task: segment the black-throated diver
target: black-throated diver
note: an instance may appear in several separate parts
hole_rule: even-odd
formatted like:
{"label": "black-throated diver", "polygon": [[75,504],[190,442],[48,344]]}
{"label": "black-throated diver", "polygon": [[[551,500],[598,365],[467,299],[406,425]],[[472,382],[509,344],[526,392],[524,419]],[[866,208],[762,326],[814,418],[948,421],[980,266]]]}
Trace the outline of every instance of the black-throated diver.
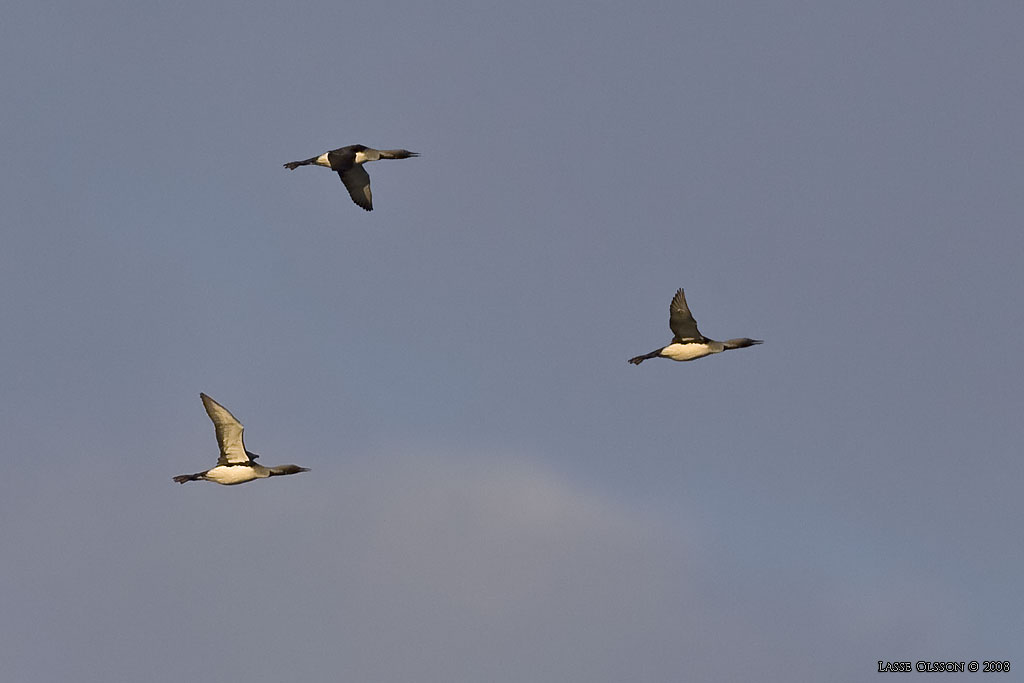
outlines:
{"label": "black-throated diver", "polygon": [[704,337],[699,331],[685,299],[684,290],[680,288],[671,301],[669,326],[674,335],[670,344],[652,352],[629,359],[629,363],[638,365],[645,360],[658,357],[668,358],[677,361],[688,361],[727,350],[746,347],[763,343],[762,341],[748,338],[737,338],[721,342]]}
{"label": "black-throated diver", "polygon": [[306,472],[310,469],[294,465],[285,465],[267,468],[254,462],[258,455],[245,450],[243,439],[243,425],[225,408],[204,393],[199,394],[207,412],[214,424],[220,451],[217,466],[204,472],[174,476],[173,481],[180,483],[201,480],[210,481],[224,485],[233,485],[245,483],[255,479]]}
{"label": "black-throated diver", "polygon": [[304,160],[285,163],[285,167],[291,170],[303,165],[317,165],[327,167],[337,172],[355,204],[367,211],[373,210],[369,175],[363,167],[364,162],[385,159],[402,159],[420,156],[420,154],[403,149],[387,150],[377,150],[361,145],[351,145],[326,152],[316,157]]}

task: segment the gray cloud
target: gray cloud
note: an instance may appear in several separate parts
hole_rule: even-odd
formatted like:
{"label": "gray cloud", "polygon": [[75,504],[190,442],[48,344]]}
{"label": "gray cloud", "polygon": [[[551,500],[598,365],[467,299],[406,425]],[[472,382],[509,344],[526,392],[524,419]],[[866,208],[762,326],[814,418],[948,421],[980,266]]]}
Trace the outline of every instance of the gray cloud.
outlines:
{"label": "gray cloud", "polygon": [[[209,680],[243,674],[249,680],[277,680],[327,670],[362,681],[647,681],[716,675],[724,660],[741,670],[761,667],[764,680],[786,680],[801,642],[827,652],[846,642],[862,649],[877,646],[880,635],[895,646],[928,643],[927,635],[950,635],[951,614],[927,608],[932,594],[898,573],[865,587],[810,566],[805,583],[794,584],[776,567],[737,566],[724,550],[714,519],[679,518],[665,510],[641,510],[604,493],[569,482],[531,458],[425,453],[376,455],[300,477],[230,489],[198,484],[155,489],[153,509],[125,515],[118,505],[125,492],[95,478],[79,489],[49,490],[22,503],[18,515],[35,515],[47,535],[15,539],[23,551],[8,574],[9,613],[20,616],[4,639],[14,671],[98,681],[112,673],[155,680]],[[58,494],[80,514],[70,519],[47,518],[46,511]],[[63,643],[55,657],[41,644]],[[926,613],[931,627],[912,629]],[[805,673],[824,674],[828,667],[813,665]]]}

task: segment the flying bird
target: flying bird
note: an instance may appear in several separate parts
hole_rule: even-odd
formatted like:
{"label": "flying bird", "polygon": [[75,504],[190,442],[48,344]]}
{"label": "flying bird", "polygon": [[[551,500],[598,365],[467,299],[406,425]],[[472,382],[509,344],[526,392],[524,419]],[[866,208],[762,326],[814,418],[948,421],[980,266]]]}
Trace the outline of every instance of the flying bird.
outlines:
{"label": "flying bird", "polygon": [[224,485],[233,485],[245,483],[255,479],[306,472],[310,469],[294,465],[285,465],[267,468],[254,462],[259,455],[246,451],[243,440],[243,425],[225,408],[204,393],[199,394],[207,412],[214,424],[220,451],[217,466],[203,472],[174,476],[173,481],[180,483],[202,480],[209,481]]}
{"label": "flying bird", "polygon": [[285,167],[291,170],[303,165],[317,165],[327,167],[337,172],[355,204],[367,211],[373,210],[369,175],[363,167],[365,162],[383,159],[402,159],[419,156],[420,154],[403,149],[387,150],[377,150],[361,145],[351,145],[326,152],[316,157],[304,160],[285,163]]}
{"label": "flying bird", "polygon": [[628,362],[637,365],[647,359],[662,357],[677,361],[688,361],[727,350],[747,347],[763,343],[762,341],[748,338],[737,338],[721,342],[704,337],[699,331],[685,299],[684,290],[680,288],[671,301],[669,326],[674,336],[670,344],[646,354],[631,358]]}

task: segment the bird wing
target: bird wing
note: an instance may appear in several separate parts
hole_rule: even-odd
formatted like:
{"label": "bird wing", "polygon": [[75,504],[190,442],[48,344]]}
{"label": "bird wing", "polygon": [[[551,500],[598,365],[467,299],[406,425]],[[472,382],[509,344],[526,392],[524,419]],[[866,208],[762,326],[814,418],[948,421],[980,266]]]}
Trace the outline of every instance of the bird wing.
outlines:
{"label": "bird wing", "polygon": [[684,291],[681,287],[673,298],[670,307],[670,315],[669,326],[676,340],[702,339],[703,335],[699,331],[685,299]]}
{"label": "bird wing", "polygon": [[237,464],[251,462],[243,443],[243,435],[244,427],[229,411],[205,394],[201,393],[201,398],[208,415],[214,424],[220,451],[218,465]]}
{"label": "bird wing", "polygon": [[370,185],[370,179],[367,173],[361,165],[354,165],[344,170],[339,171],[339,175],[355,204],[367,211],[372,211],[372,197]]}

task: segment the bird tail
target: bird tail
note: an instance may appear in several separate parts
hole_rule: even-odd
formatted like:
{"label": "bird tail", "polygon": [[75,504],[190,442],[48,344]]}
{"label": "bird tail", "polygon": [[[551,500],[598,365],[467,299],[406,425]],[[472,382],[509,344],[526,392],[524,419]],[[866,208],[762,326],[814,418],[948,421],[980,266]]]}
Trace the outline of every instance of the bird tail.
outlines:
{"label": "bird tail", "polygon": [[190,481],[202,480],[202,473],[197,473],[195,474],[188,474],[178,475],[172,478],[174,481],[180,484]]}

